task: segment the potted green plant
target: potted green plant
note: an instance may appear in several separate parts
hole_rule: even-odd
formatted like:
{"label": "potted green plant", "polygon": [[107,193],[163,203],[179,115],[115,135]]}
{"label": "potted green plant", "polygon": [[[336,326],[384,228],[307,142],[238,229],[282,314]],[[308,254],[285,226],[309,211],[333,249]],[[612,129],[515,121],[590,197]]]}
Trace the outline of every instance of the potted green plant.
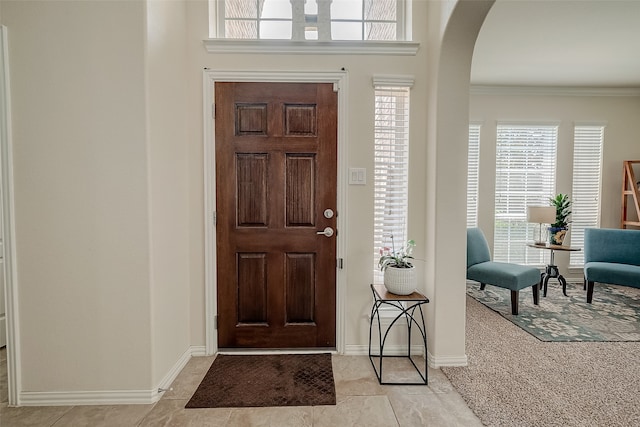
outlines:
{"label": "potted green plant", "polygon": [[569,222],[568,218],[572,212],[571,209],[572,203],[568,195],[560,193],[549,199],[550,205],[555,207],[556,211],[556,215],[555,222],[549,226],[549,243],[552,245],[562,245],[568,229]]}
{"label": "potted green plant", "polygon": [[416,289],[416,276],[415,269],[412,263],[413,258],[412,254],[416,243],[412,240],[408,240],[400,249],[396,250],[394,240],[392,234],[391,238],[392,248],[385,247],[380,250],[381,254],[378,265],[380,270],[384,272],[384,284],[388,291],[397,295],[409,295]]}

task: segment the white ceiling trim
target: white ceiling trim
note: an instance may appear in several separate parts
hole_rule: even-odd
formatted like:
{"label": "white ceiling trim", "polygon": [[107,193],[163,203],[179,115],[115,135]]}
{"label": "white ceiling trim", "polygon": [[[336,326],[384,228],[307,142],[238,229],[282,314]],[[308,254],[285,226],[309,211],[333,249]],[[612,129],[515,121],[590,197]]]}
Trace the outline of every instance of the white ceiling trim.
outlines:
{"label": "white ceiling trim", "polygon": [[633,97],[640,96],[640,87],[617,88],[597,87],[581,87],[559,86],[511,86],[489,85],[471,85],[470,90],[470,95],[505,95],[522,96],[527,95],[550,96],[613,96],[620,97],[624,96]]}

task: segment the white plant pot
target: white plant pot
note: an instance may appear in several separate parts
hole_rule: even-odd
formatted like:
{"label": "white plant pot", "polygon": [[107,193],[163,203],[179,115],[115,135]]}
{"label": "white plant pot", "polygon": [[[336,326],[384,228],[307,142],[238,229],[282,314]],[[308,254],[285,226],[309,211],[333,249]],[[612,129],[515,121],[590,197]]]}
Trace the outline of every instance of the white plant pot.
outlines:
{"label": "white plant pot", "polygon": [[384,272],[384,284],[388,291],[397,295],[408,295],[415,291],[417,283],[415,268],[414,267],[408,268],[387,267]]}

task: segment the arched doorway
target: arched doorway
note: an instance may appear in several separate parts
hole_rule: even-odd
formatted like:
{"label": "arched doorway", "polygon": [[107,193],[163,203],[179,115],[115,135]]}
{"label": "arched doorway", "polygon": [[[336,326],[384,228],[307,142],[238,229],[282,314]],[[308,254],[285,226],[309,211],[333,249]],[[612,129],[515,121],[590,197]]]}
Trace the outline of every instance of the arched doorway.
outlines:
{"label": "arched doorway", "polygon": [[430,2],[430,37],[439,38],[430,43],[428,118],[429,125],[427,159],[427,286],[429,294],[434,296],[434,305],[429,313],[431,366],[441,366],[466,365],[465,340],[465,325],[466,249],[466,182],[468,135],[470,71],[475,42],[482,25],[495,0],[477,1],[462,0],[455,2]]}

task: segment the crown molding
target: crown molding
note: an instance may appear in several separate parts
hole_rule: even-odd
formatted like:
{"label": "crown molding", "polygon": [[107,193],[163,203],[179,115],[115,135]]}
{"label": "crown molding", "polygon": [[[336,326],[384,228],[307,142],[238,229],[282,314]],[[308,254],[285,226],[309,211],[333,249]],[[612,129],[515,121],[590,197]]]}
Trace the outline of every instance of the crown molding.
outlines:
{"label": "crown molding", "polygon": [[415,56],[420,46],[419,42],[399,41],[303,41],[279,40],[256,40],[234,39],[205,39],[203,43],[208,53],[263,54],[297,54],[320,55],[380,55]]}
{"label": "crown molding", "polygon": [[504,95],[521,96],[526,95],[549,96],[614,96],[618,97],[627,96],[631,97],[640,96],[640,87],[621,87],[617,88],[611,87],[590,87],[556,86],[513,86],[491,85],[471,85],[470,90],[470,95]]}

